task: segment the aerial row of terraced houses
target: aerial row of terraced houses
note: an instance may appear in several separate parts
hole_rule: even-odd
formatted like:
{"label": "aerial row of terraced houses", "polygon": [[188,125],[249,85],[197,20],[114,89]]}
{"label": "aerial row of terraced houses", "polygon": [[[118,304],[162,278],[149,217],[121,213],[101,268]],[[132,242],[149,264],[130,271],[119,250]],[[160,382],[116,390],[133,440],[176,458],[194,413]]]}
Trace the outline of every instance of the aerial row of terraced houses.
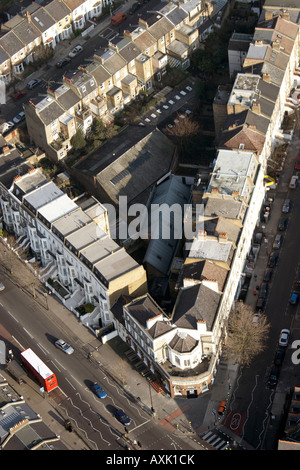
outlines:
{"label": "aerial row of terraced houses", "polygon": [[[151,240],[142,266],[111,238],[107,209],[93,196],[73,201],[51,181],[47,180],[38,169],[25,169],[9,184],[0,186],[3,223],[15,235],[20,246],[29,245],[43,266],[41,276],[45,281],[51,277],[63,286],[68,294],[63,300],[67,307],[76,300],[78,305],[88,302],[95,306],[93,312],[82,316],[81,321],[87,326],[95,329],[115,325],[111,335],[117,334],[126,341],[171,396],[197,396],[209,389],[213,383],[227,334],[229,316],[242,285],[247,256],[251,249],[254,232],[266,194],[265,178],[268,161],[277,145],[282,143],[281,125],[286,111],[290,109],[288,99],[293,88],[297,88],[299,55],[299,25],[297,21],[300,8],[281,9],[271,0],[267,0],[243,61],[241,72],[237,73],[231,90],[225,100],[218,94],[215,99],[216,108],[225,110],[213,169],[208,182],[203,189],[198,180],[194,185],[172,173],[173,145],[166,136],[157,129],[134,128],[138,140],[129,158],[130,146],[120,156],[118,136],[105,145],[108,157],[115,148],[116,154],[109,164],[98,172],[100,183],[117,191],[121,187],[131,193],[132,200],[137,200],[134,178],[142,167],[145,176],[156,168],[163,157],[168,158],[169,166],[164,165],[165,176],[153,182],[154,190],[142,194],[150,202],[184,202],[203,203],[204,209],[202,229],[191,239],[185,239],[184,257],[178,258],[178,245],[172,241]],[[149,282],[152,276],[161,279],[176,281],[176,298],[172,311],[167,313],[149,293]],[[43,113],[44,107],[39,103],[35,107],[31,104],[26,105],[38,111],[26,113],[27,124],[35,113]],[[58,95],[48,102],[53,105],[63,94],[64,88],[59,88]],[[84,177],[87,162],[83,161],[81,172]],[[91,166],[97,167],[97,159],[91,161]],[[90,73],[81,70],[81,77]],[[121,140],[128,142],[125,133]]]}
{"label": "aerial row of terraced houses", "polygon": [[[79,127],[84,133],[91,125],[93,117],[100,117],[105,122],[111,121],[114,114],[121,110],[143,91],[153,91],[153,81],[160,81],[168,66],[188,68],[191,54],[199,45],[199,34],[198,27],[206,20],[213,10],[211,3],[197,0],[185,0],[181,2],[171,2],[163,6],[156,15],[152,14],[151,21],[139,20],[139,25],[130,31],[125,31],[122,37],[116,36],[106,48],[96,50],[90,62],[84,60],[84,65],[75,71],[64,73],[62,86],[49,85],[48,98],[40,97],[32,100],[26,110],[26,119],[31,139],[54,158],[59,159],[64,158],[71,147],[70,140]],[[83,29],[87,20],[101,14],[103,6],[112,2],[85,0],[54,0],[44,2],[40,5],[34,2],[19,15],[15,16],[2,26],[3,34],[0,38],[0,72],[3,80],[9,83],[13,77],[21,77],[24,70],[24,64],[34,60],[38,56],[39,46],[55,48],[57,42],[67,39],[73,31]],[[51,122],[43,116],[51,116]]]}

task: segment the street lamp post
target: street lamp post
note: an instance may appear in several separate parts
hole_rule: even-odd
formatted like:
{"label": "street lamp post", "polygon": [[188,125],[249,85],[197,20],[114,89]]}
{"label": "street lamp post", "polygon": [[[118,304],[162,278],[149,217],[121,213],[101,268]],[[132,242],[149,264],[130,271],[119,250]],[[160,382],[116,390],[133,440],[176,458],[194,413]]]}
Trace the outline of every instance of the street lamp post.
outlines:
{"label": "street lamp post", "polygon": [[153,406],[152,394],[151,390],[151,386],[150,382],[148,382],[149,386],[150,399],[151,405],[151,411],[153,415],[154,417],[155,415],[155,410]]}

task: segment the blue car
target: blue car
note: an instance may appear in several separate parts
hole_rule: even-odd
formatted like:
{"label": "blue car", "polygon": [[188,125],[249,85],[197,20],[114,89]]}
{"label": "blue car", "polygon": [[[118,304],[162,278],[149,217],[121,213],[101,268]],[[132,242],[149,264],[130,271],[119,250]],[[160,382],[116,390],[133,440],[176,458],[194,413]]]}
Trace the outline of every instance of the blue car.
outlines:
{"label": "blue car", "polygon": [[298,303],[299,293],[300,292],[294,291],[293,291],[290,298],[290,304],[295,305]]}
{"label": "blue car", "polygon": [[95,383],[92,385],[92,389],[95,394],[101,399],[104,399],[107,395],[107,394],[99,384]]}
{"label": "blue car", "polygon": [[130,418],[125,414],[123,410],[119,409],[118,409],[115,414],[115,417],[125,426],[129,425],[131,422]]}

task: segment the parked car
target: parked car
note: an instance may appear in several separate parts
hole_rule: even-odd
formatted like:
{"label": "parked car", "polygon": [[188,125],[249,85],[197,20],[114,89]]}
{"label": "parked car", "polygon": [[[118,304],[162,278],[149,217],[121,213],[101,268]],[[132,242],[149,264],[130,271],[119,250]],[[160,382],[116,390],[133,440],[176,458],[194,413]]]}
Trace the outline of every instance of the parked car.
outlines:
{"label": "parked car", "polygon": [[269,377],[268,384],[270,387],[275,387],[277,385],[279,377],[279,369],[275,368],[273,368],[270,373]]}
{"label": "parked car", "polygon": [[55,346],[59,349],[63,351],[65,353],[69,355],[71,355],[74,351],[74,349],[68,344],[65,341],[61,339],[58,339],[60,340],[55,341]]}
{"label": "parked car", "polygon": [[300,269],[298,269],[297,271],[297,275],[296,282],[298,286],[300,283]]}
{"label": "parked car", "polygon": [[299,292],[297,291],[293,291],[290,297],[289,303],[292,305],[296,305],[298,303],[299,297]]}
{"label": "parked car", "polygon": [[1,282],[0,283],[0,291],[3,291],[5,288],[4,284]]}
{"label": "parked car", "polygon": [[285,353],[285,349],[283,348],[279,348],[276,352],[274,360],[274,364],[278,366],[282,364],[284,357]]}
{"label": "parked car", "polygon": [[133,4],[130,9],[129,12],[130,15],[134,14],[138,9],[142,6],[140,2],[137,2]]}
{"label": "parked car", "polygon": [[264,311],[265,306],[266,302],[267,301],[263,298],[259,298],[256,304],[256,310],[257,312],[262,311]]}
{"label": "parked car", "polygon": [[273,244],[273,248],[275,249],[279,249],[281,246],[282,240],[282,236],[281,234],[277,234],[275,237]]}
{"label": "parked car", "polygon": [[273,273],[273,269],[271,268],[270,268],[265,272],[264,279],[263,278],[264,282],[270,282],[272,278]]}
{"label": "parked car", "polygon": [[115,412],[115,417],[125,426],[129,425],[131,423],[131,419],[125,414],[123,410],[119,409]]}
{"label": "parked car", "polygon": [[127,19],[127,15],[124,13],[119,12],[111,18],[111,24],[115,26],[117,26],[121,24],[121,23]]}
{"label": "parked car", "polygon": [[274,267],[276,266],[278,262],[278,258],[279,256],[277,252],[272,252],[274,253],[271,253],[269,260],[268,266],[273,268]]}
{"label": "parked car", "polygon": [[28,84],[27,87],[28,89],[32,89],[39,85],[40,84],[42,80],[40,79],[33,79],[35,80],[31,80]]}
{"label": "parked car", "polygon": [[290,333],[290,330],[286,329],[282,329],[280,335],[279,341],[279,345],[285,347],[287,346]]}
{"label": "parked car", "polygon": [[282,231],[286,230],[287,226],[288,218],[286,217],[282,217],[279,222],[278,227],[279,230]]}
{"label": "parked car", "polygon": [[13,118],[13,122],[16,124],[20,123],[21,121],[25,119],[25,114],[22,110],[18,115]]}
{"label": "parked car", "polygon": [[300,170],[300,154],[297,158],[295,165],[295,169],[298,170]]}
{"label": "parked car", "polygon": [[3,134],[10,130],[15,124],[13,122],[9,121],[4,123],[3,123],[0,128],[0,132]]}
{"label": "parked car", "polygon": [[17,101],[24,97],[27,93],[23,90],[15,92],[12,96],[13,101]]}
{"label": "parked car", "polygon": [[83,51],[83,50],[82,46],[78,45],[73,48],[73,50],[67,55],[71,58],[74,58],[75,57]]}
{"label": "parked car", "polygon": [[261,284],[260,290],[259,297],[265,299],[266,299],[266,298],[268,294],[268,284],[265,282]]}
{"label": "parked car", "polygon": [[107,394],[104,390],[99,384],[95,382],[92,386],[92,390],[96,395],[98,398],[103,399],[107,396]]}
{"label": "parked car", "polygon": [[284,202],[282,209],[282,212],[285,213],[289,213],[290,209],[291,203],[290,199],[286,199]]}
{"label": "parked car", "polygon": [[220,415],[224,415],[226,408],[226,401],[221,401],[218,409],[218,414]]}
{"label": "parked car", "polygon": [[56,64],[56,67],[59,68],[59,69],[64,67],[71,62],[71,59],[69,58],[65,58],[63,59]]}

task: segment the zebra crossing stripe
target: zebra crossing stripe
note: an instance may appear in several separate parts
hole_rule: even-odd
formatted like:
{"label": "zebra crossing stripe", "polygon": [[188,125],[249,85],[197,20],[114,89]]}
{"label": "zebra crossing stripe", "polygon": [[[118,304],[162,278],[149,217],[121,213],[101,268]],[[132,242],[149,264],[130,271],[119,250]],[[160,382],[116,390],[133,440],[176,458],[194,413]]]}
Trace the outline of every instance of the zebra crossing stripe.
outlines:
{"label": "zebra crossing stripe", "polygon": [[203,440],[207,440],[205,439],[213,434],[212,431],[209,431],[209,432],[205,434],[202,438]]}

